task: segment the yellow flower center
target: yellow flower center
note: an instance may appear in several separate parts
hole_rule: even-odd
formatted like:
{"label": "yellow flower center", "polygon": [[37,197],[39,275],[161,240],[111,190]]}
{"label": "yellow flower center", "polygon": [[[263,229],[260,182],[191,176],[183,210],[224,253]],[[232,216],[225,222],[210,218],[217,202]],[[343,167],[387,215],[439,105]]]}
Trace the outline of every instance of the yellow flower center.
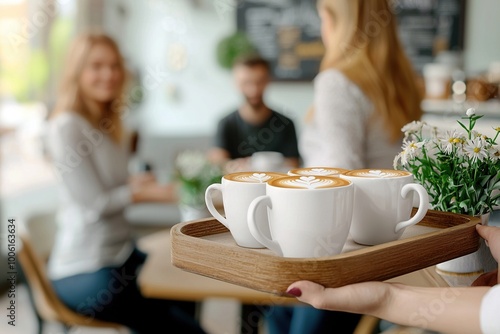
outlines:
{"label": "yellow flower center", "polygon": [[462,142],[461,139],[457,138],[453,138],[453,143],[457,144]]}
{"label": "yellow flower center", "polygon": [[474,153],[478,153],[482,150],[480,148],[476,147],[474,149]]}

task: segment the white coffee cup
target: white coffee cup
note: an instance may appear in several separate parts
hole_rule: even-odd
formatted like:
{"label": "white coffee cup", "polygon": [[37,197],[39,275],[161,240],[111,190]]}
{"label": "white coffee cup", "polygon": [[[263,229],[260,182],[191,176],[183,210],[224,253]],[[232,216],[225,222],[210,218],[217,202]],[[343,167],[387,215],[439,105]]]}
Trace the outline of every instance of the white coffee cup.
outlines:
{"label": "white coffee cup", "polygon": [[[375,245],[396,240],[400,238],[406,228],[420,222],[426,214],[429,206],[429,200],[427,192],[421,185],[414,183],[414,177],[410,172],[395,170],[374,170],[365,169],[351,171],[339,176],[354,183],[354,205],[351,229],[351,236],[356,243],[367,245]],[[419,195],[419,207],[417,213],[410,219],[413,204],[413,196],[408,194],[413,190]]]}
{"label": "white coffee cup", "polygon": [[[307,176],[290,176],[269,181],[266,186],[266,195],[255,199],[250,205],[248,212],[248,225],[251,233],[259,242],[279,255],[284,257],[305,258],[328,256],[340,253],[347,239],[352,216],[353,198],[353,186],[350,182],[340,178]],[[264,207],[268,207],[271,238],[263,232],[259,223],[258,210]]]}
{"label": "white coffee cup", "polygon": [[[273,179],[286,176],[285,174],[273,173],[247,172],[241,172],[225,175],[222,179],[221,184],[213,184],[206,189],[205,196],[205,201],[208,209],[213,216],[221,223],[229,229],[236,242],[239,246],[250,248],[263,248],[263,245],[256,240],[249,231],[247,221],[247,213],[250,203],[256,198],[266,194],[266,182]],[[221,191],[225,215],[225,218],[218,212],[213,203],[212,193],[216,191]],[[258,219],[267,225],[267,213],[265,209],[258,211]]]}
{"label": "white coffee cup", "polygon": [[251,166],[252,170],[262,172],[268,171],[273,172],[279,172],[283,171],[284,164],[285,160],[284,155],[278,152],[267,151],[258,152],[254,153],[251,157]]}
{"label": "white coffee cup", "polygon": [[451,80],[452,68],[445,64],[433,63],[429,63],[423,66],[423,74],[425,82],[425,86],[426,98],[431,99],[447,99],[449,94],[449,85]]}
{"label": "white coffee cup", "polygon": [[306,167],[304,168],[299,168],[288,171],[288,175],[290,176],[294,176],[298,175],[303,176],[319,176],[338,177],[339,175],[349,171],[346,169],[331,167]]}

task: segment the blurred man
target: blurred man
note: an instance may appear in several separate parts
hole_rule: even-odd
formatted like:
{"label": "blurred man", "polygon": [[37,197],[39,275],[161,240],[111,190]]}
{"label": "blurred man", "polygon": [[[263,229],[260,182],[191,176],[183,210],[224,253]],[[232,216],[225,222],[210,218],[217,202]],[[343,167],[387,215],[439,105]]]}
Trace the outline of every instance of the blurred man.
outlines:
{"label": "blurred man", "polygon": [[299,155],[295,128],[293,123],[290,119],[266,106],[264,99],[265,90],[270,80],[270,68],[266,60],[257,56],[252,56],[239,59],[233,67],[233,71],[235,82],[244,99],[243,104],[235,111],[226,116],[219,122],[215,142],[215,146],[209,153],[209,157],[212,162],[225,165],[227,170],[232,171],[250,169],[249,158],[254,152],[271,151],[282,153],[285,158],[286,167],[299,167]]}

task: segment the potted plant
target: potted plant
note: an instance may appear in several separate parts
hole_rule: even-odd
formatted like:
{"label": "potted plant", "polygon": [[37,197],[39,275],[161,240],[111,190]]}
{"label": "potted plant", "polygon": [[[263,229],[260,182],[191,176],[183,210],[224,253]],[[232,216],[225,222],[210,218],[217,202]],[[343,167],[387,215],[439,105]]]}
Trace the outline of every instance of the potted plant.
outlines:
{"label": "potted plant", "polygon": [[[394,163],[394,169],[402,169],[412,172],[419,183],[423,185],[429,195],[431,207],[436,210],[463,214],[481,217],[483,224],[487,224],[490,212],[500,204],[500,175],[499,148],[496,142],[500,132],[500,127],[494,128],[496,135],[491,138],[474,130],[477,121],[484,116],[475,114],[475,110],[471,108],[461,120],[457,121],[462,130],[442,131],[423,122],[413,122],[403,127],[402,132],[404,132],[403,151],[396,156]],[[442,263],[437,266],[442,271],[460,273],[468,273],[486,271],[496,268],[496,264],[483,241],[479,251],[464,257]]]}
{"label": "potted plant", "polygon": [[179,205],[182,221],[186,221],[209,217],[211,216],[206,207],[204,197],[206,188],[213,183],[220,183],[222,175],[222,170],[217,166],[209,162],[203,152],[194,150],[187,150],[178,154],[175,162],[176,178],[179,182]]}

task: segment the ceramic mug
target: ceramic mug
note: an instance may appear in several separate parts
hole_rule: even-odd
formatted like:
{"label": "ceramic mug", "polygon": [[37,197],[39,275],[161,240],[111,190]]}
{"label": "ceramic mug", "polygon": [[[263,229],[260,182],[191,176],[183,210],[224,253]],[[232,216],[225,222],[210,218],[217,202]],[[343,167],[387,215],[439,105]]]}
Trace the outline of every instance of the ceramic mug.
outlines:
{"label": "ceramic mug", "polygon": [[[354,185],[354,205],[351,229],[350,233],[355,242],[366,245],[375,245],[396,240],[400,238],[406,228],[420,222],[427,212],[429,205],[429,200],[427,192],[421,185],[414,183],[413,175],[406,171],[392,170],[388,169],[382,170],[375,170],[364,169],[349,171],[339,177],[351,181]],[[410,218],[413,206],[413,196],[409,196],[410,191],[415,191],[419,197],[419,206],[416,214]]]}
{"label": "ceramic mug", "polygon": [[252,155],[250,161],[252,170],[262,172],[268,171],[271,172],[283,172],[284,162],[285,164],[285,158],[282,154],[278,152],[266,151],[260,151],[262,152],[257,152]]}
{"label": "ceramic mug", "polygon": [[298,175],[303,176],[321,176],[336,177],[340,175],[341,174],[348,172],[350,170],[340,168],[330,167],[307,167],[303,168],[299,168],[288,171],[288,175],[290,176],[294,176]]}
{"label": "ceramic mug", "polygon": [[[246,213],[251,202],[256,198],[265,194],[267,181],[286,176],[285,174],[273,173],[247,172],[241,172],[224,175],[220,184],[213,184],[206,189],[205,196],[205,201],[208,209],[213,216],[221,223],[229,229],[236,242],[239,246],[250,248],[263,248],[263,245],[252,236],[248,228]],[[218,212],[213,203],[212,193],[216,191],[222,192],[222,200],[225,214],[225,218]],[[258,212],[258,218],[264,225],[267,221],[267,211],[263,209]]]}
{"label": "ceramic mug", "polygon": [[[312,176],[289,176],[269,181],[266,186],[266,195],[256,198],[250,205],[248,212],[248,225],[251,233],[259,242],[279,255],[284,257],[309,258],[327,256],[340,253],[347,239],[351,222],[353,203],[353,185],[349,181],[339,178]],[[263,232],[259,223],[258,211],[268,206],[271,239]]]}

